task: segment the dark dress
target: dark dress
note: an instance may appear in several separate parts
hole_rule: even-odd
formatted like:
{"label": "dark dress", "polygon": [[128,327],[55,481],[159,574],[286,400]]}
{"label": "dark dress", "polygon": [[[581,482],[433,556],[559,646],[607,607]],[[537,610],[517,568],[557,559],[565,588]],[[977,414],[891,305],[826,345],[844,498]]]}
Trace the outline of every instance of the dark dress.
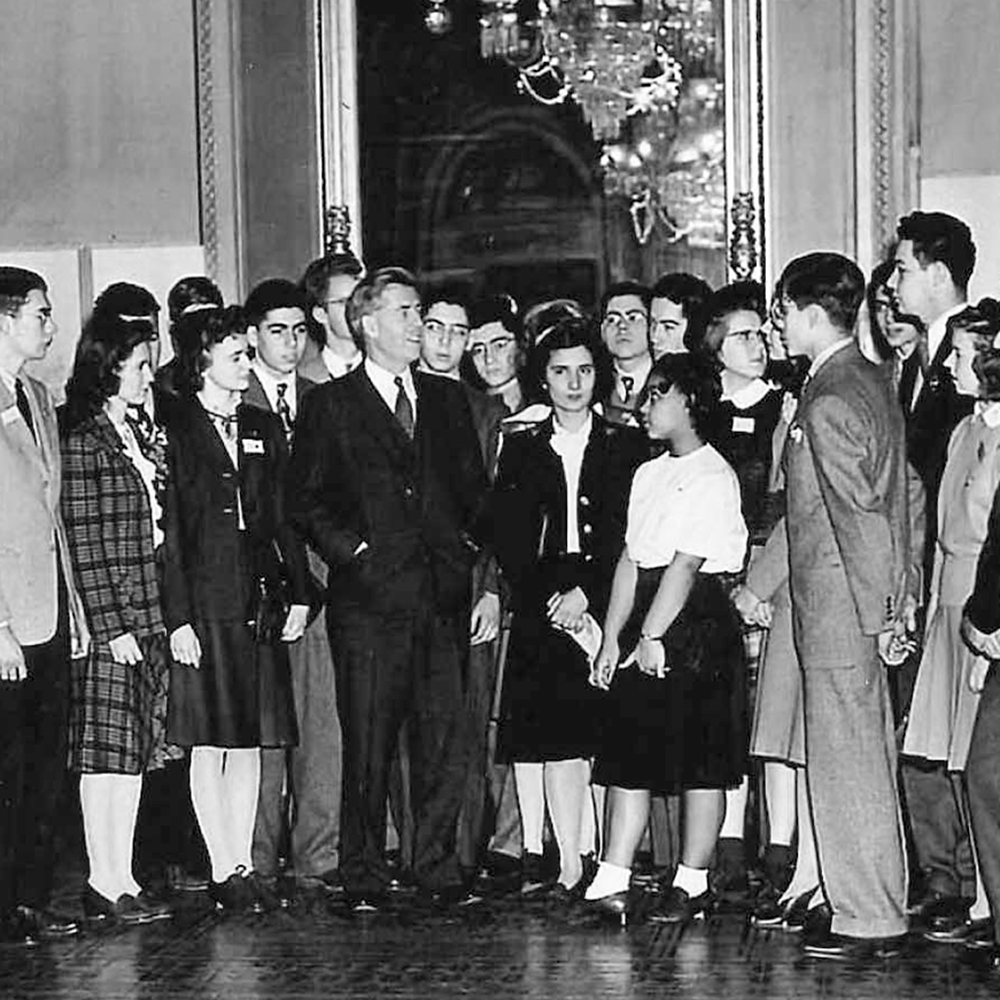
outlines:
{"label": "dark dress", "polygon": [[[746,772],[747,721],[745,694],[745,660],[739,619],[726,591],[727,574],[739,563],[746,537],[734,473],[714,450],[707,447],[677,460],[666,454],[643,467],[636,478],[629,513],[629,553],[639,566],[633,609],[618,638],[621,657],[627,657],[636,646],[645,616],[675,550],[706,558],[682,609],[663,637],[668,672],[663,679],[649,677],[633,665],[616,671],[608,696],[607,724],[592,778],[598,784],[671,793],[694,788],[724,788],[736,786]],[[643,567],[642,561],[659,550],[666,553],[664,565]]]}
{"label": "dark dress", "polygon": [[[198,401],[191,400],[170,426],[170,483],[165,511],[165,615],[170,632],[185,623],[192,624],[203,648],[199,669],[174,663],[171,671],[167,738],[181,746],[249,747],[294,745],[297,737],[287,649],[282,643],[256,644],[252,627],[257,576],[275,574],[279,549],[296,603],[308,604],[306,551],[284,517],[283,491],[288,451],[280,421],[272,414],[242,404],[238,410],[238,464],[235,468],[216,428]],[[241,509],[245,530],[238,526]]]}
{"label": "dark dress", "polygon": [[498,748],[499,759],[518,762],[570,759],[593,756],[600,744],[604,695],[588,684],[589,669],[585,654],[568,635],[554,628],[547,619],[546,604],[552,594],[579,586],[587,596],[590,615],[602,622],[615,566],[623,543],[629,490],[633,473],[649,450],[644,437],[633,429],[611,426],[595,415],[584,452],[576,500],[580,553],[566,553],[567,486],[561,459],[552,449],[553,419],[510,436],[503,445],[494,500],[495,542],[499,561],[511,594],[513,617],[501,708]]}

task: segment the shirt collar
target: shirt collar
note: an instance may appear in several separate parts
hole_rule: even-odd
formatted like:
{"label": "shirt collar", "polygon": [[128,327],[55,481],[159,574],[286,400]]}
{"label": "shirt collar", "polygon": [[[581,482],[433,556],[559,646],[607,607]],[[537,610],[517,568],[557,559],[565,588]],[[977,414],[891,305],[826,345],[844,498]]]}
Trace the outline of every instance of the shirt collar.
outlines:
{"label": "shirt collar", "polygon": [[322,359],[325,366],[333,378],[340,378],[352,371],[361,363],[363,356],[360,351],[356,351],[352,357],[347,359],[335,352],[328,345],[323,347],[321,354]]}
{"label": "shirt collar", "polygon": [[644,386],[652,369],[653,365],[652,358],[647,356],[642,365],[631,371],[627,372],[621,369],[616,361],[615,365],[616,381],[619,387],[623,378],[633,378],[633,383],[632,392],[638,392]]}
{"label": "shirt collar", "polygon": [[277,396],[277,386],[284,383],[287,387],[286,397],[291,400],[294,396],[296,385],[296,377],[294,372],[284,377],[276,376],[257,361],[253,361],[253,370],[269,398]]}
{"label": "shirt collar", "polygon": [[401,376],[403,382],[403,387],[411,401],[416,399],[417,393],[411,369],[407,366],[399,375],[394,374],[376,363],[370,357],[366,357],[364,361],[365,372],[381,395],[387,400],[392,399],[394,403],[397,392],[396,379]]}
{"label": "shirt collar", "polygon": [[589,437],[591,433],[593,425],[593,416],[592,412],[588,412],[587,418],[583,425],[576,431],[572,431],[565,428],[559,423],[554,414],[552,422],[553,428],[553,437],[564,438],[567,442],[574,441],[586,441]]}
{"label": "shirt collar", "polygon": [[731,402],[736,409],[741,410],[749,409],[762,399],[775,387],[761,378],[757,378],[740,389],[731,396],[723,398]]}
{"label": "shirt collar", "polygon": [[0,379],[10,392],[14,394],[17,379],[22,375],[9,372],[6,368],[0,367]]}
{"label": "shirt collar", "polygon": [[977,401],[975,405],[975,413],[986,425],[989,429],[995,429],[1000,426],[1000,402],[996,401]]}
{"label": "shirt collar", "polygon": [[817,355],[810,366],[807,378],[813,378],[825,362],[836,353],[846,347],[853,342],[853,337],[844,337],[826,348]]}

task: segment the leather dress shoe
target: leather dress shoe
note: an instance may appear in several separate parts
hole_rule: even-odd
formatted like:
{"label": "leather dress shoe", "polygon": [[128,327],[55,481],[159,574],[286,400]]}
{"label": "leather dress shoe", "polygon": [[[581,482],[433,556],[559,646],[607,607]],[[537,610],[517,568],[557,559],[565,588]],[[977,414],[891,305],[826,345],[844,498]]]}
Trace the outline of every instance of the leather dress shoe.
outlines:
{"label": "leather dress shoe", "polygon": [[67,916],[45,909],[41,909],[19,904],[8,916],[5,938],[16,943],[31,944],[41,940],[47,940],[71,936],[78,933],[79,925],[75,920]]}
{"label": "leather dress shoe", "polygon": [[832,912],[830,905],[824,902],[808,910],[802,928],[804,941],[807,945],[811,940],[819,940],[827,938],[831,934]]}
{"label": "leather dress shoe", "polygon": [[927,904],[918,918],[925,928],[925,936],[930,940],[948,940],[951,936],[962,928],[969,918],[970,902],[962,898],[950,896],[940,898]]}
{"label": "leather dress shoe", "polygon": [[765,884],[754,902],[751,912],[751,921],[754,926],[760,928],[780,927],[785,919],[786,905],[781,899],[779,891],[769,884]]}
{"label": "leather dress shoe", "polygon": [[634,919],[634,907],[630,898],[629,890],[622,890],[604,896],[592,899],[584,899],[583,905],[588,912],[605,920],[615,923],[624,928],[630,920]]}
{"label": "leather dress shoe", "polygon": [[138,896],[123,893],[114,902],[88,885],[85,889],[81,900],[85,918],[90,924],[119,924],[125,926],[137,926],[173,917],[171,906],[145,892],[140,892]]}
{"label": "leather dress shoe", "polygon": [[819,959],[850,962],[888,959],[900,955],[906,935],[877,938],[861,938],[828,932],[824,935],[816,935],[804,942],[804,950],[807,955]]}
{"label": "leather dress shoe", "polygon": [[236,913],[252,910],[257,899],[248,879],[240,872],[235,872],[222,882],[212,881],[209,886],[209,895],[217,910]]}
{"label": "leather dress shoe", "polygon": [[813,889],[800,894],[785,904],[781,925],[784,930],[794,933],[802,932],[809,917],[811,902],[817,890]]}
{"label": "leather dress shoe", "polygon": [[973,951],[985,951],[997,948],[994,923],[991,917],[969,921],[966,926],[966,933],[961,942],[966,949]]}
{"label": "leather dress shoe", "polygon": [[679,924],[686,924],[695,919],[706,915],[713,903],[713,895],[709,890],[692,898],[683,888],[673,886],[660,896],[649,916],[650,921],[654,923]]}

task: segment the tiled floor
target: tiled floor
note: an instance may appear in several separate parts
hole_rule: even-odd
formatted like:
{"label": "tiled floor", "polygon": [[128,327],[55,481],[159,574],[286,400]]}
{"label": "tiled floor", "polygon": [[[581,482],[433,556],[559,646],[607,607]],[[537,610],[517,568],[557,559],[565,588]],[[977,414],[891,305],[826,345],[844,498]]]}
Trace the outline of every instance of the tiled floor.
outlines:
{"label": "tiled floor", "polygon": [[595,923],[575,912],[505,898],[456,914],[428,916],[408,906],[361,919],[335,910],[299,908],[266,916],[217,918],[203,898],[187,897],[173,921],[130,930],[93,932],[31,950],[0,950],[0,997],[58,997],[109,1000],[116,998],[357,998],[526,997],[543,999],[616,997],[755,998],[955,998],[996,997],[1000,982],[964,959],[962,950],[913,939],[903,957],[860,969],[802,958],[795,936],[779,931],[753,932],[738,915],[717,916],[696,924],[679,936],[669,928],[638,927],[622,930]]}

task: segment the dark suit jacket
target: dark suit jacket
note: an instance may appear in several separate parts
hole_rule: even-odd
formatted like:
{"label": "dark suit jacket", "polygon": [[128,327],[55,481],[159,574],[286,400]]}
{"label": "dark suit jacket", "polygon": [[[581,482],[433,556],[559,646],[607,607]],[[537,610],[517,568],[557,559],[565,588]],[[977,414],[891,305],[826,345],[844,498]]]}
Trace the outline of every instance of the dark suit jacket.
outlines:
{"label": "dark suit jacket", "polygon": [[[278,568],[277,545],[286,568],[296,603],[309,604],[305,550],[285,514],[284,487],[287,470],[287,448],[281,423],[276,416],[243,403],[238,409],[238,469],[234,469],[220,436],[198,401],[193,398],[169,429],[170,478],[165,507],[164,610],[169,631],[196,618],[229,621],[247,620],[251,613],[257,574],[274,574]],[[245,532],[238,530],[237,490],[242,504]]]}
{"label": "dark suit jacket", "polygon": [[62,509],[78,585],[95,643],[102,645],[127,632],[144,638],[163,631],[160,585],[156,562],[149,499],[141,477],[126,452],[121,438],[103,411],[71,431],[63,444],[63,476]]}
{"label": "dark suit jacket", "polygon": [[853,343],[832,355],[805,386],[785,447],[788,550],[796,648],[803,668],[843,666],[865,662],[871,657],[872,640],[895,621],[904,595],[911,589],[907,494],[903,419],[889,372],[868,362]]}
{"label": "dark suit jacket", "polygon": [[[510,436],[504,443],[492,504],[490,521],[498,557],[516,609],[522,600],[533,601],[531,584],[541,555],[553,556],[565,553],[566,529],[566,482],[560,458],[549,445],[554,425],[551,417],[540,424]],[[581,469],[577,502],[577,517],[581,553],[588,570],[583,588],[587,595],[591,614],[600,622],[606,608],[615,567],[623,547],[631,483],[636,468],[650,456],[646,437],[636,429],[611,425],[595,414]]]}
{"label": "dark suit jacket", "polygon": [[[466,610],[470,597],[470,571],[478,550],[473,540],[485,496],[486,480],[466,397],[459,383],[417,372],[414,377],[418,396],[414,439],[410,440],[362,368],[311,390],[299,411],[288,489],[288,507],[294,523],[330,566],[329,599],[332,607],[348,606],[376,614],[410,614],[430,606],[442,614]],[[369,547],[359,555],[354,554],[363,541]]]}

